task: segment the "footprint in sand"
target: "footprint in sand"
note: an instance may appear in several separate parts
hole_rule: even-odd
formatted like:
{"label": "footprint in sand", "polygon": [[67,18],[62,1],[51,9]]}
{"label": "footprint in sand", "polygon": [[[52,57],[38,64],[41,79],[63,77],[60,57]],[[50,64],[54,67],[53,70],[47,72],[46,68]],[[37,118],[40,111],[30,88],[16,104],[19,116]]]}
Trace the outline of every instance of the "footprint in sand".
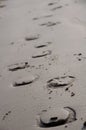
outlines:
{"label": "footprint in sand", "polygon": [[43,44],[40,43],[40,44],[35,45],[35,48],[41,48],[46,47],[53,42],[47,42]]}
{"label": "footprint in sand", "polygon": [[45,15],[44,18],[48,18],[54,16],[52,15]]}
{"label": "footprint in sand", "polygon": [[13,83],[13,87],[18,87],[27,85],[31,84],[39,78],[39,76],[27,76],[29,77],[25,77],[18,79],[14,82]]}
{"label": "footprint in sand", "polygon": [[61,5],[56,7],[55,7],[50,10],[52,11],[56,11],[54,10],[60,9],[64,6]]}
{"label": "footprint in sand", "polygon": [[40,36],[38,33],[37,35],[33,35],[25,37],[26,42],[27,41],[31,41],[39,39],[39,35]]}
{"label": "footprint in sand", "polygon": [[9,67],[9,71],[15,71],[23,69],[30,67],[31,66],[27,63],[29,62],[21,62],[23,63],[18,63],[8,66]]}
{"label": "footprint in sand", "polygon": [[50,6],[57,4],[57,2],[52,2],[47,5]]}
{"label": "footprint in sand", "polygon": [[48,51],[42,51],[41,53],[37,52],[37,54],[33,55],[32,58],[37,58],[44,57],[48,55],[51,55],[52,51],[50,50],[46,50]]}
{"label": "footprint in sand", "polygon": [[33,18],[33,20],[37,20],[45,18],[48,18],[53,16],[51,13],[50,15],[40,16],[42,17],[37,17]]}
{"label": "footprint in sand", "polygon": [[56,89],[56,88],[68,86],[72,84],[74,82],[75,78],[74,76],[61,76],[63,77],[58,77],[51,79],[48,81],[47,82],[47,86],[48,88],[52,88]]}
{"label": "footprint in sand", "polygon": [[46,110],[43,110],[39,115],[39,117],[37,121],[38,121],[38,125],[41,127],[45,127],[43,128],[49,127],[53,127],[67,124],[72,122],[76,120],[76,113],[74,109],[70,107],[66,107],[62,108],[50,108]]}
{"label": "footprint in sand", "polygon": [[62,23],[60,22],[46,22],[48,23],[43,23],[39,25],[41,26],[45,26],[49,27],[54,26]]}

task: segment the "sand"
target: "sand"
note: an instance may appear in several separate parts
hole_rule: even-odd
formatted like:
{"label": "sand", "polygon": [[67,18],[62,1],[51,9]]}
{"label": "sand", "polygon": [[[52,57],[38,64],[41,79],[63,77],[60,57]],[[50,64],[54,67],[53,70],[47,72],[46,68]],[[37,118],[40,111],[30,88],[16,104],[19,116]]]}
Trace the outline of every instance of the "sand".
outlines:
{"label": "sand", "polygon": [[[79,130],[86,129],[85,125],[86,117],[86,55],[86,0],[0,0],[0,130],[48,130],[65,130]],[[69,123],[65,122],[59,126],[50,127],[48,128],[44,127],[40,127],[38,120],[42,111],[48,111],[50,108],[55,110],[59,108],[63,109],[66,107],[70,108],[75,112],[76,120]],[[46,124],[46,119],[50,120],[50,117],[45,116],[44,121]],[[52,121],[55,119],[59,119],[57,117],[51,117]],[[61,113],[56,113],[62,118]],[[17,82],[17,86],[13,85]],[[53,110],[51,115],[53,116]],[[67,78],[73,79],[71,80]]]}

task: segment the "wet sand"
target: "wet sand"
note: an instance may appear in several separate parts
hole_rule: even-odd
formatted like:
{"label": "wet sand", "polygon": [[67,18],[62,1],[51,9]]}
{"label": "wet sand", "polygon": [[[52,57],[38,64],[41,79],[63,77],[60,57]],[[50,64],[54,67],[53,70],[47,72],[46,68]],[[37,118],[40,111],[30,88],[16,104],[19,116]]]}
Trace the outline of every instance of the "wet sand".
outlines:
{"label": "wet sand", "polygon": [[65,130],[85,130],[86,128],[86,91],[86,0],[0,0],[0,130],[48,130]]}

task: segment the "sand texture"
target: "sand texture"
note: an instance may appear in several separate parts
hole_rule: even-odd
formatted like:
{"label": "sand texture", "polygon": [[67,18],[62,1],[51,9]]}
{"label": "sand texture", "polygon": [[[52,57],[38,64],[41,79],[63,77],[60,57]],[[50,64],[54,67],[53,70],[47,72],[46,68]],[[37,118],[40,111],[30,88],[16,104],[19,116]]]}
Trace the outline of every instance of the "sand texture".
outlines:
{"label": "sand texture", "polygon": [[62,130],[86,130],[86,0],[0,0],[0,130]]}

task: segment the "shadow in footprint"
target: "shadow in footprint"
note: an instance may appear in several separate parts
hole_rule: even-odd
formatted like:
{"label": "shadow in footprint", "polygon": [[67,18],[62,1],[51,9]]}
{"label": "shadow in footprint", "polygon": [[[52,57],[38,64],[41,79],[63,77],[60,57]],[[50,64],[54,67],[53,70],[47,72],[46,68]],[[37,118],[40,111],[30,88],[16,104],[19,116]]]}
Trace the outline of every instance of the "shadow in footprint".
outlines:
{"label": "shadow in footprint", "polygon": [[35,45],[35,48],[41,48],[46,47],[53,42],[47,42],[43,44],[40,43],[40,44]]}
{"label": "shadow in footprint", "polygon": [[37,45],[39,46],[35,46],[35,48],[42,48],[48,46],[46,45]]}
{"label": "shadow in footprint", "polygon": [[50,6],[57,4],[57,2],[52,2],[47,5]]}
{"label": "shadow in footprint", "polygon": [[76,77],[70,76],[61,76],[63,77],[58,77],[51,79],[48,81],[47,82],[47,87],[50,88],[54,88],[55,89],[60,87],[64,87],[70,85],[74,82],[75,78]]}
{"label": "shadow in footprint", "polygon": [[31,41],[39,39],[39,33],[38,35],[34,35],[25,37],[26,42],[27,41]]}
{"label": "shadow in footprint", "polygon": [[49,50],[45,51],[44,51],[40,54],[36,54],[31,57],[33,58],[37,58],[44,57],[51,54],[52,52]]}
{"label": "shadow in footprint", "polygon": [[60,5],[62,6],[58,6],[51,9],[51,11],[54,11],[58,9],[60,9],[64,6]]}
{"label": "shadow in footprint", "polygon": [[33,18],[33,20],[37,20],[45,18],[48,18],[54,16],[51,14],[49,15],[48,15],[37,17]]}
{"label": "shadow in footprint", "polygon": [[54,26],[58,24],[61,24],[61,22],[48,22],[46,23],[40,24],[40,26],[45,26],[49,27]]}
{"label": "shadow in footprint", "polygon": [[29,67],[31,66],[27,63],[29,62],[23,62],[21,63],[17,63],[9,66],[9,71],[16,71],[22,69],[24,69]]}
{"label": "shadow in footprint", "polygon": [[83,124],[82,130],[86,130],[86,120]]}
{"label": "shadow in footprint", "polygon": [[6,116],[9,116],[10,113],[11,115],[11,111],[9,111],[6,113],[5,114],[2,119],[3,120],[4,120],[8,117]]}
{"label": "shadow in footprint", "polygon": [[63,108],[58,108],[54,109],[56,108],[51,108],[47,110],[42,111],[39,117],[38,121],[38,125],[41,127],[45,128],[58,126],[70,123],[77,120],[76,117],[76,113],[74,109],[70,107],[65,107]]}
{"label": "shadow in footprint", "polygon": [[5,5],[1,5],[0,3],[0,8],[3,8],[7,6]]}
{"label": "shadow in footprint", "polygon": [[31,84],[36,81],[39,77],[37,76],[29,76],[31,77],[26,77],[18,79],[16,79],[18,80],[13,83],[13,87],[19,87]]}
{"label": "shadow in footprint", "polygon": [[74,55],[78,61],[80,61],[84,59],[86,59],[86,57],[84,57],[82,53],[77,53],[79,54],[74,54]]}

